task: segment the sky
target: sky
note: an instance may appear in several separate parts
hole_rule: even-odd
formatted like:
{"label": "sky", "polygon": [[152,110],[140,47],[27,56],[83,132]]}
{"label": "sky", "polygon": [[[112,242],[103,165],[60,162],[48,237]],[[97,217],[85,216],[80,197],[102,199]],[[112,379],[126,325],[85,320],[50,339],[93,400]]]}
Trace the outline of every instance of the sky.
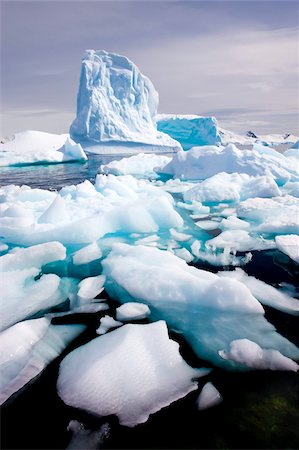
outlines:
{"label": "sky", "polygon": [[297,1],[278,0],[252,1],[239,0],[231,1],[171,1],[139,0],[81,1],[77,0],[61,1],[25,1],[1,0],[1,102],[2,106],[1,135],[5,136],[28,129],[59,133],[68,132],[70,125],[76,114],[76,101],[82,57],[85,49],[103,49],[128,56],[151,79],[160,95],[159,113],[213,115],[218,119],[220,126],[241,133],[251,130],[259,134],[291,132],[298,135],[298,106],[299,102],[298,79],[299,56],[298,45],[299,5]]}

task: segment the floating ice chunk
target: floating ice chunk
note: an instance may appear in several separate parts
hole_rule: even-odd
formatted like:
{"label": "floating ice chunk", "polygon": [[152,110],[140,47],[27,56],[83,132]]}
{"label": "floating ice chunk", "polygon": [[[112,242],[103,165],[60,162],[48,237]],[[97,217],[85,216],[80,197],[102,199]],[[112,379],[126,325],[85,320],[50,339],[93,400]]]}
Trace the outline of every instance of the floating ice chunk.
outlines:
{"label": "floating ice chunk", "polygon": [[38,223],[42,224],[45,223],[56,224],[62,222],[68,221],[69,217],[65,201],[60,195],[57,195],[56,197],[47,209],[38,219]]}
{"label": "floating ice chunk", "polygon": [[88,141],[99,143],[114,141],[131,142],[149,144],[159,147],[167,147],[171,150],[181,148],[180,144],[164,133],[157,131],[154,119],[158,105],[158,94],[150,80],[141,73],[135,64],[126,57],[101,50],[97,51],[87,50],[83,56],[80,83],[77,101],[77,116],[71,126],[70,133],[75,140]]}
{"label": "floating ice chunk", "polygon": [[218,390],[217,390],[211,382],[207,382],[204,386],[197,400],[197,406],[199,410],[203,410],[217,405],[222,402],[222,397]]}
{"label": "floating ice chunk", "polygon": [[0,384],[0,404],[4,403],[10,396],[19,390],[40,373],[53,359],[57,357],[68,344],[86,328],[82,325],[50,325],[50,321],[44,318],[23,321],[0,333],[0,367],[1,371]]}
{"label": "floating ice chunk", "polygon": [[281,192],[272,177],[268,176],[250,176],[244,173],[229,173],[221,172],[197,184],[188,191],[183,193],[184,201],[217,202],[238,202],[239,200],[254,197],[271,197],[281,195]]}
{"label": "floating ice chunk", "polygon": [[299,198],[299,182],[287,182],[283,187],[283,192],[289,195],[294,197]]}
{"label": "floating ice chunk", "polygon": [[246,219],[255,222],[255,231],[263,233],[288,234],[298,234],[299,230],[298,221],[298,210],[299,204],[298,199],[289,195],[285,195],[287,196],[275,197],[271,199],[261,198],[253,198],[241,202],[237,209],[237,213],[238,217]]}
{"label": "floating ice chunk", "polygon": [[297,263],[299,263],[299,236],[297,235],[285,235],[283,236],[276,236],[275,239],[276,244],[278,249],[279,250],[284,253]]}
{"label": "floating ice chunk", "polygon": [[119,327],[123,325],[123,323],[112,318],[111,316],[106,315],[100,319],[100,326],[96,329],[97,334],[101,335],[106,333],[110,329]]}
{"label": "floating ice chunk", "polygon": [[294,181],[298,180],[298,173],[289,159],[283,156],[280,160],[268,154],[263,154],[257,151],[251,150],[240,150],[235,145],[231,144],[224,147],[211,146],[195,147],[186,152],[182,151],[177,152],[172,159],[160,172],[184,180],[203,180],[213,176],[220,172],[227,172],[228,174],[239,173],[255,176],[269,175],[280,185],[285,183],[290,180]]}
{"label": "floating ice chunk", "polygon": [[150,414],[154,413],[196,389],[197,383],[192,380],[206,373],[192,368],[186,364],[179,353],[179,347],[177,343],[169,339],[165,322],[160,321],[145,325],[135,325],[129,324],[93,340],[71,352],[61,363],[57,385],[59,395],[65,403],[71,406],[85,410],[98,416],[117,415],[121,424],[130,427],[146,422]]}
{"label": "floating ice chunk", "polygon": [[250,236],[248,231],[244,230],[228,230],[223,232],[214,238],[209,240],[205,244],[207,248],[211,247],[213,249],[223,249],[227,248],[231,252],[241,251],[261,250],[277,248],[273,240],[267,240],[260,237],[256,237]]}
{"label": "floating ice chunk", "polygon": [[0,252],[4,252],[8,250],[8,248],[9,248],[7,244],[2,244],[1,242],[0,247]]}
{"label": "floating ice chunk", "polygon": [[100,168],[101,172],[106,173],[110,173],[116,175],[125,175],[130,174],[136,176],[153,177],[157,177],[156,168],[158,172],[160,167],[164,167],[164,166],[171,161],[171,157],[163,155],[149,154],[140,153],[137,155],[135,155],[128,158],[124,158],[120,160],[115,160],[105,165],[101,165]]}
{"label": "floating ice chunk", "polygon": [[108,423],[104,423],[98,430],[93,430],[85,428],[83,424],[75,420],[71,420],[67,428],[72,433],[72,437],[66,449],[84,450],[88,449],[89,450],[95,449],[94,450],[101,448],[106,439],[110,437],[110,427]]}
{"label": "floating ice chunk", "polygon": [[220,356],[225,359],[235,361],[253,369],[262,369],[295,371],[295,372],[299,370],[299,365],[291,359],[283,355],[278,351],[274,349],[264,349],[254,342],[247,339],[238,339],[240,340],[235,340],[230,343],[230,348],[228,351],[222,350],[218,351]]}
{"label": "floating ice chunk", "polygon": [[82,306],[77,306],[73,308],[69,311],[62,312],[50,313],[46,314],[46,317],[52,319],[52,318],[61,317],[67,316],[75,314],[94,314],[99,312],[108,310],[110,306],[106,303],[102,302],[93,302],[91,301],[90,303],[81,305]]}
{"label": "floating ice chunk", "polygon": [[78,297],[80,301],[85,303],[94,298],[101,293],[104,289],[104,285],[106,277],[102,275],[97,276],[85,278],[79,284]]}
{"label": "floating ice chunk", "polygon": [[284,312],[294,315],[299,315],[299,300],[293,298],[287,293],[279,290],[252,276],[248,276],[242,269],[238,268],[234,271],[224,272],[218,272],[218,276],[223,276],[235,279],[241,282],[246,285],[251,292],[262,304],[270,306]]}
{"label": "floating ice chunk", "polygon": [[64,260],[66,256],[66,249],[61,243],[57,242],[50,242],[42,244],[37,245],[27,248],[19,248],[16,252],[3,255],[0,259],[0,267],[3,272],[26,269],[32,267],[40,268],[44,265],[51,262],[60,260]]}
{"label": "floating ice chunk", "polygon": [[158,235],[151,235],[144,238],[138,239],[135,242],[136,245],[146,245],[155,246],[157,245],[157,241],[160,239]]}
{"label": "floating ice chunk", "polygon": [[234,216],[228,216],[227,219],[222,219],[219,225],[219,228],[223,230],[247,230],[250,228],[250,224],[244,220],[242,220]]}
{"label": "floating ice chunk", "polygon": [[116,318],[121,321],[127,321],[144,319],[150,315],[150,310],[148,306],[141,303],[129,302],[119,306],[116,310]]}
{"label": "floating ice chunk", "polygon": [[179,249],[174,249],[174,251],[175,255],[184,260],[188,263],[192,262],[194,258],[192,254],[185,248],[177,248]]}
{"label": "floating ice chunk", "polygon": [[104,273],[107,277],[106,289],[110,295],[123,303],[133,300],[148,304],[154,316],[166,320],[171,328],[183,334],[198,356],[218,365],[231,369],[238,369],[238,364],[226,361],[219,357],[218,350],[227,346],[233,340],[245,337],[255,341],[263,347],[277,348],[284,355],[295,359],[299,357],[299,349],[293,344],[276,332],[274,328],[265,318],[262,306],[245,285],[239,281],[221,277],[216,274],[187,265],[185,261],[166,251],[162,251],[156,248],[141,246],[131,246],[124,244],[115,244],[111,252],[102,263]]}
{"label": "floating ice chunk", "polygon": [[202,220],[195,223],[196,226],[203,230],[215,230],[219,228],[219,224],[217,221],[209,220]]}
{"label": "floating ice chunk", "polygon": [[172,228],[169,231],[172,237],[177,241],[181,242],[185,242],[191,239],[192,236],[191,235],[179,232],[176,230]]}
{"label": "floating ice chunk", "polygon": [[194,146],[211,145],[215,145],[220,144],[221,139],[218,130],[218,123],[214,117],[205,117],[194,115],[181,115],[159,114],[157,117],[157,129],[169,135],[176,140],[180,142],[184,150],[187,150]]}
{"label": "floating ice chunk", "polygon": [[0,257],[0,262],[1,272],[0,276],[2,291],[0,306],[0,331],[23,319],[28,318],[39,312],[60,304],[67,299],[69,295],[74,289],[77,283],[75,280],[66,278],[61,280],[57,275],[52,274],[48,274],[40,276],[40,270],[43,265],[56,260],[64,260],[66,253],[65,247],[56,241],[47,243],[16,251]]}
{"label": "floating ice chunk", "polygon": [[73,254],[73,263],[76,265],[86,264],[101,258],[102,256],[102,252],[96,242],[84,247]]}
{"label": "floating ice chunk", "polygon": [[81,146],[72,141],[67,134],[58,135],[36,131],[27,130],[27,131],[15,134],[12,139],[0,144],[0,166],[12,166],[49,163],[59,163],[69,161],[85,161],[87,158]]}
{"label": "floating ice chunk", "polygon": [[192,251],[195,256],[198,260],[207,262],[212,265],[217,266],[242,266],[247,264],[252,258],[252,253],[246,253],[245,256],[237,256],[234,254],[230,253],[231,248],[224,248],[223,252],[219,253],[219,252],[210,248],[207,248],[203,251],[197,250],[195,247]]}

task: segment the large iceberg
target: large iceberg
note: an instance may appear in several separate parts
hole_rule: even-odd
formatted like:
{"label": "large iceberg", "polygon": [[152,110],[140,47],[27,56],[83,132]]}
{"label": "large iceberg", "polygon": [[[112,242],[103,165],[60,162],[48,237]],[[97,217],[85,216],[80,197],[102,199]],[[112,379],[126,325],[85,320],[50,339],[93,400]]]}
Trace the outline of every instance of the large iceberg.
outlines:
{"label": "large iceberg", "polygon": [[157,150],[172,151],[180,149],[180,144],[164,133],[157,131],[155,120],[158,104],[158,94],[150,80],[140,72],[136,65],[126,57],[104,51],[87,50],[83,56],[79,90],[77,100],[77,116],[70,128],[70,132],[75,141],[86,142],[97,144],[111,142],[126,142],[147,144],[157,147]]}
{"label": "large iceberg", "polygon": [[184,150],[188,150],[192,147],[196,146],[211,145],[216,145],[221,143],[221,139],[218,130],[218,123],[214,117],[205,117],[194,115],[181,115],[159,114],[157,117],[157,129],[167,134],[176,140],[180,142]]}
{"label": "large iceberg", "polygon": [[178,332],[183,334],[198,356],[220,366],[230,369],[245,369],[236,362],[225,360],[218,354],[219,350],[227,347],[231,341],[238,339],[245,338],[252,340],[263,348],[272,348],[278,350],[285,356],[295,359],[299,359],[299,349],[285,338],[278,334],[273,326],[265,319],[263,307],[242,282],[228,278],[221,278],[216,274],[187,265],[186,262],[169,252],[143,246],[131,246],[124,244],[115,244],[109,255],[102,263],[107,280],[105,286],[110,295],[123,303],[133,300],[148,304],[151,310],[152,318],[164,319],[171,328]]}
{"label": "large iceberg", "polygon": [[73,161],[77,161],[82,162],[88,159],[80,144],[77,144],[66,134],[57,135],[38,131],[28,131],[17,133],[11,138],[0,144],[0,166],[14,166],[52,163],[61,163]]}
{"label": "large iceberg", "polygon": [[131,427],[148,420],[148,416],[191,392],[197,389],[197,384],[193,379],[207,374],[207,370],[194,369],[187,365],[179,353],[179,345],[169,338],[166,324],[162,320],[154,323],[145,325],[126,325],[103,336],[97,338],[70,353],[61,363],[57,385],[59,395],[65,403],[71,406],[82,409],[100,417],[116,414],[121,424]]}

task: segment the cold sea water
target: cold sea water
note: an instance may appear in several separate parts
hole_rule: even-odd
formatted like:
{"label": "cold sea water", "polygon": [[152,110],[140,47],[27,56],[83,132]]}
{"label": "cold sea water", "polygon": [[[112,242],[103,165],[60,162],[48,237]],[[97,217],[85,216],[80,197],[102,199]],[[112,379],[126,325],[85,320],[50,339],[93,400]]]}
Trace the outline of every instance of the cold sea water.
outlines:
{"label": "cold sea water", "polygon": [[[151,416],[147,422],[132,429],[120,426],[114,417],[98,419],[78,410],[66,406],[58,396],[56,390],[56,383],[60,360],[70,351],[96,337],[95,331],[104,313],[74,315],[55,319],[52,323],[84,323],[88,325],[87,329],[81,336],[71,343],[61,356],[51,363],[42,374],[3,406],[1,416],[1,437],[3,449],[63,449],[67,448],[156,449],[297,449],[299,442],[299,393],[298,374],[291,372],[252,371],[243,373],[234,373],[215,368],[210,375],[210,379],[222,395],[224,402],[213,408],[198,412],[196,402],[199,391],[194,391],[187,396]],[[93,182],[100,164],[108,163],[112,159],[120,159],[125,155],[111,156],[89,155],[89,162],[82,164],[75,163],[4,168],[0,169],[1,185],[14,184],[24,184],[34,187],[57,190],[66,185],[76,184],[87,179]],[[275,286],[283,282],[290,283],[298,287],[298,270],[287,257],[279,256],[273,251],[254,252],[253,260],[243,268],[247,273]],[[299,346],[297,318],[265,306],[266,317],[282,334]],[[171,333],[171,337],[180,343],[182,356],[189,364],[195,367],[210,366],[205,362],[198,359],[181,336]],[[77,420],[90,430],[71,442],[71,433],[67,428],[71,420]],[[110,431],[104,440],[98,431],[103,423],[108,423]],[[209,265],[197,263],[196,266],[211,271],[222,270]],[[108,302],[113,308],[117,304],[108,297]],[[199,380],[199,390],[205,382],[204,378]],[[107,298],[104,291],[101,296]]]}

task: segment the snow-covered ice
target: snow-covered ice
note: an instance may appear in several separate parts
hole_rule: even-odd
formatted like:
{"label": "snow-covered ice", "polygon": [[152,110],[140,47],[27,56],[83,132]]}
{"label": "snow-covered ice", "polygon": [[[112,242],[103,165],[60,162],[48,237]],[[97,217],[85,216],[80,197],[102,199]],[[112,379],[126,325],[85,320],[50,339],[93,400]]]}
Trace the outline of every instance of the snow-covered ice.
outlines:
{"label": "snow-covered ice", "polygon": [[280,186],[289,181],[298,181],[299,177],[299,173],[290,160],[274,150],[272,152],[278,155],[263,153],[258,150],[240,150],[234,144],[230,144],[225,147],[219,146],[210,146],[194,147],[188,151],[180,151],[175,154],[172,159],[160,172],[184,180],[202,180],[214,176],[220,172],[233,173],[240,173],[252,176],[257,176],[270,175]]}
{"label": "snow-covered ice", "polygon": [[228,351],[222,350],[219,351],[220,356],[225,359],[235,361],[248,367],[254,369],[262,369],[295,371],[296,373],[299,369],[299,365],[294,361],[283,355],[277,350],[269,348],[263,349],[257,344],[247,339],[238,339],[240,340],[235,340],[230,343],[230,347]]}
{"label": "snow-covered ice", "polygon": [[99,259],[102,257],[102,252],[96,242],[84,247],[73,254],[72,259],[73,257],[73,262],[75,265],[79,265],[86,264]]}
{"label": "snow-covered ice", "polygon": [[17,133],[10,139],[3,143],[0,143],[0,166],[13,166],[37,164],[58,163],[73,161],[86,161],[87,157],[80,144],[76,144],[67,134],[58,135],[37,131],[28,130],[23,132]]}
{"label": "snow-covered ice", "polygon": [[114,319],[110,316],[108,315],[103,316],[100,321],[100,326],[96,329],[97,334],[101,335],[106,333],[108,330],[119,327],[123,325],[123,323]]}
{"label": "snow-covered ice", "polygon": [[169,136],[157,130],[154,118],[157,112],[158,104],[158,94],[150,80],[140,72],[136,65],[126,57],[101,50],[86,50],[82,62],[80,82],[77,100],[77,115],[70,129],[70,133],[74,140],[82,142],[87,141],[97,144],[111,142],[109,141],[139,143],[153,145],[163,151],[175,151],[181,148],[180,144]]}
{"label": "snow-covered ice", "polygon": [[110,173],[116,175],[126,175],[130,174],[135,176],[144,177],[157,177],[157,172],[162,168],[171,161],[171,157],[164,155],[139,153],[139,154],[124,158],[120,160],[114,160],[104,165],[99,166],[102,173]]}
{"label": "snow-covered ice", "polygon": [[197,404],[198,410],[203,410],[217,405],[222,402],[222,397],[218,390],[215,387],[210,381],[203,386],[201,393],[198,395]]}
{"label": "snow-covered ice", "polygon": [[105,276],[99,275],[100,276],[90,277],[86,278],[81,281],[80,282],[78,286],[79,290],[78,291],[78,295],[79,303],[82,304],[87,303],[98,295],[104,290]]}
{"label": "snow-covered ice", "polygon": [[43,318],[20,322],[0,333],[0,368],[1,372],[0,383],[0,404],[6,401],[9,397],[22,388],[31,380],[37,376],[47,365],[62,352],[67,345],[86,328],[82,325],[50,325],[49,319]]}
{"label": "snow-covered ice", "polygon": [[150,314],[150,310],[148,306],[144,304],[140,303],[133,302],[129,302],[119,306],[116,310],[116,316],[118,320],[123,321],[139,320],[148,317]]}
{"label": "snow-covered ice", "polygon": [[192,380],[208,373],[203,369],[193,369],[183,360],[179,352],[179,345],[170,339],[165,321],[159,321],[145,325],[135,325],[129,324],[97,338],[78,348],[65,357],[61,364],[57,385],[59,395],[66,404],[81,409],[98,416],[117,415],[121,424],[132,427],[147,420],[150,414],[154,413],[197,388],[197,383]]}

